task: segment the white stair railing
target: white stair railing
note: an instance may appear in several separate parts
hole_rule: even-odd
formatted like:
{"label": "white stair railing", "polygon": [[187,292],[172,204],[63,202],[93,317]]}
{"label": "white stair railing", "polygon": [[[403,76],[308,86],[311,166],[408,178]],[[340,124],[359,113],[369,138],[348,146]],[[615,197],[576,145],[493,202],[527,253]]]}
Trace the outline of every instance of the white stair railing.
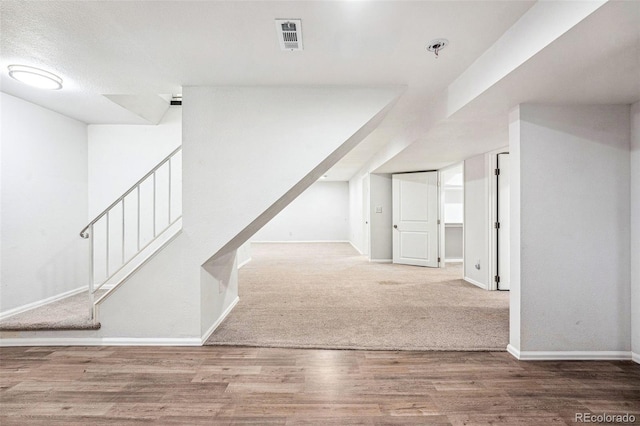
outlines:
{"label": "white stair railing", "polygon": [[178,147],[95,218],[80,233],[81,237],[89,240],[89,298],[91,319],[96,323],[95,305],[102,297],[96,300],[96,292],[108,284],[117,284],[110,281],[126,272],[127,268],[135,270],[134,260],[169,229],[182,218],[182,184],[181,151],[182,147]]}

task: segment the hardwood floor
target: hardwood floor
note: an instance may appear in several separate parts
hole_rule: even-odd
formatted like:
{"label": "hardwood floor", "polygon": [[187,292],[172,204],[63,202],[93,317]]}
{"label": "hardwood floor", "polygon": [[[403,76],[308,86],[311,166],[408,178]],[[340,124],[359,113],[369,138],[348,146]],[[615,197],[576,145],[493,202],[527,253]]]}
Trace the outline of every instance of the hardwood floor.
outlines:
{"label": "hardwood floor", "polygon": [[304,424],[339,425],[362,424],[473,424],[574,424],[575,413],[614,414],[632,413],[640,425],[640,365],[629,362],[519,362],[506,353],[470,352],[401,352],[345,351],[232,347],[66,347],[0,348],[0,422],[3,426],[31,424],[238,424],[283,425]]}

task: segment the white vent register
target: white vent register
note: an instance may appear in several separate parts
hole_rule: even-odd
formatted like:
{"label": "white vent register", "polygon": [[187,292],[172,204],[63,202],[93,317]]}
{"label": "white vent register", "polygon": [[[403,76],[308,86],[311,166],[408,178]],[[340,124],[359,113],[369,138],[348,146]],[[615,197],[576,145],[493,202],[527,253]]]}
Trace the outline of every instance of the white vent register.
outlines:
{"label": "white vent register", "polygon": [[287,51],[303,50],[301,24],[301,20],[297,19],[276,19],[276,28],[281,49]]}

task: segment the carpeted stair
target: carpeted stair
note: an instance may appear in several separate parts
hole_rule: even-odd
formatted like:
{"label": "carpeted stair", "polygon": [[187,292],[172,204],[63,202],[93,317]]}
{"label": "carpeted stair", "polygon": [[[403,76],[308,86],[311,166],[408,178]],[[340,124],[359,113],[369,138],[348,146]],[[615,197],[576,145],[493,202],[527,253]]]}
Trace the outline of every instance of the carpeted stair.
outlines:
{"label": "carpeted stair", "polygon": [[[62,330],[94,330],[100,328],[100,323],[93,323],[89,315],[89,311],[88,292],[83,292],[49,304],[35,308],[31,310],[17,314],[0,321],[0,331],[39,331]],[[95,293],[96,299],[102,296],[107,290],[101,290]]]}

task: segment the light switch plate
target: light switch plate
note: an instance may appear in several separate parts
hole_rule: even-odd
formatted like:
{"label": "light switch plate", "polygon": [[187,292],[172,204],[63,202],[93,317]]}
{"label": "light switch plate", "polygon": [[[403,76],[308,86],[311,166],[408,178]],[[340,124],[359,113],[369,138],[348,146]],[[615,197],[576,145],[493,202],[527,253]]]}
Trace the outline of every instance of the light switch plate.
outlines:
{"label": "light switch plate", "polygon": [[375,212],[378,213],[382,213],[382,206],[376,206]]}

